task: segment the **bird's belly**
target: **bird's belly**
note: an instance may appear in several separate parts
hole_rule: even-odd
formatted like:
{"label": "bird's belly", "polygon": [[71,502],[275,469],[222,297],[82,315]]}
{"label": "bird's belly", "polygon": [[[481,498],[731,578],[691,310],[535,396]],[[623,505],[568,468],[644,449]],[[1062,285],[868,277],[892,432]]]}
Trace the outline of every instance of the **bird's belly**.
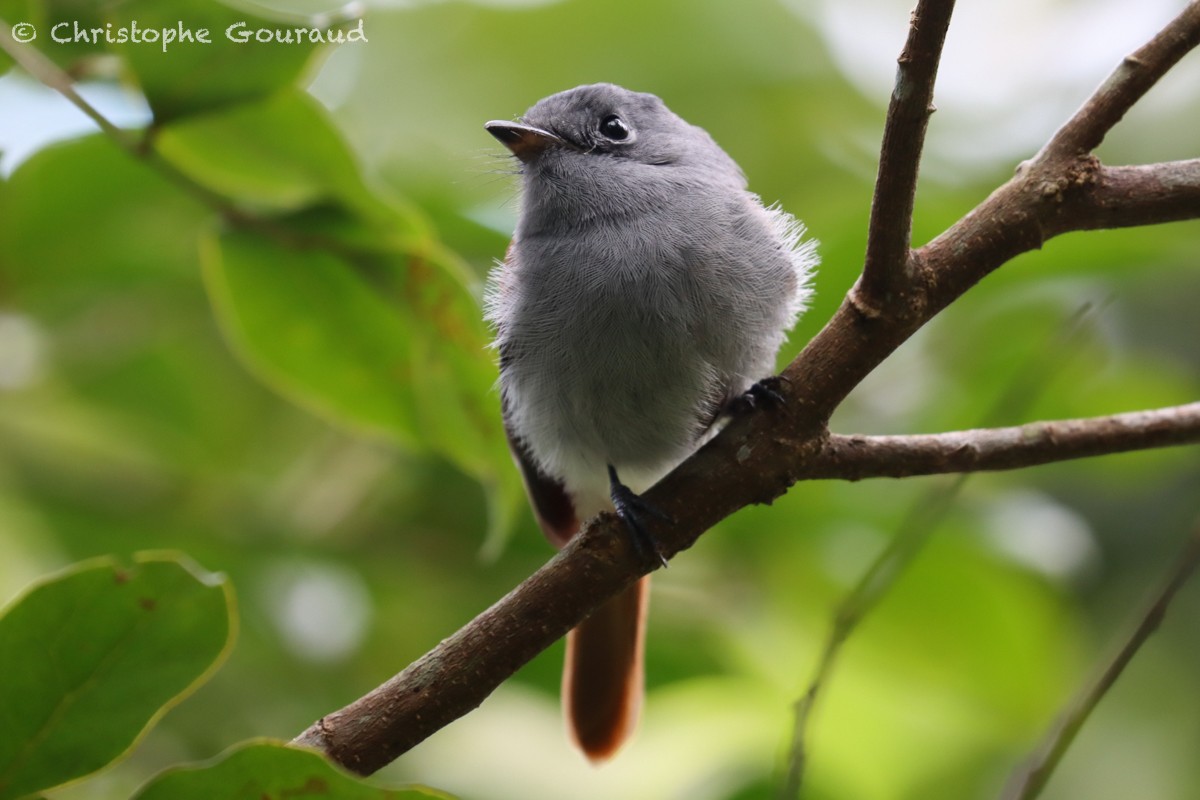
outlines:
{"label": "bird's belly", "polygon": [[724,375],[700,353],[685,317],[672,319],[636,302],[595,303],[582,312],[543,319],[548,335],[524,337],[522,358],[502,374],[502,386],[511,408],[521,410],[510,422],[544,472],[574,489],[586,485],[602,489],[606,484],[606,465],[614,465],[624,481],[637,491],[646,488],[696,449],[723,395]]}

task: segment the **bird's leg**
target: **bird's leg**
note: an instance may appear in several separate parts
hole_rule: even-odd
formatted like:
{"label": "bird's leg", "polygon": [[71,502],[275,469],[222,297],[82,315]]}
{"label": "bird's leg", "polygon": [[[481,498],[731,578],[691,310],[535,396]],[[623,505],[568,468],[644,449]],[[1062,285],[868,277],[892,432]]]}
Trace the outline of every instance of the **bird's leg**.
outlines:
{"label": "bird's leg", "polygon": [[789,382],[785,377],[778,375],[764,378],[756,382],[745,392],[729,401],[724,409],[727,414],[734,415],[745,413],[760,408],[777,408],[783,406],[786,402],[780,390],[783,384]]}
{"label": "bird's leg", "polygon": [[636,551],[645,559],[654,558],[667,568],[667,560],[662,554],[655,539],[646,528],[644,522],[647,517],[654,517],[667,522],[673,522],[672,518],[660,509],[644,500],[627,486],[621,483],[614,467],[610,463],[607,467],[610,483],[610,494],[614,509],[625,525],[630,534]]}

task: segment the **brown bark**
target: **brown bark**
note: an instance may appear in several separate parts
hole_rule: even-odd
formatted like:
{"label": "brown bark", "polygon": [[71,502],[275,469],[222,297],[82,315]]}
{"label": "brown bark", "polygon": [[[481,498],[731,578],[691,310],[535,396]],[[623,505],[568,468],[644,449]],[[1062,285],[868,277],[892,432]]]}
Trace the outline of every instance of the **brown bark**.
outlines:
{"label": "brown bark", "polygon": [[[830,435],[825,427],[833,411],[859,382],[918,329],[993,270],[1052,237],[1070,231],[1154,224],[1200,217],[1200,160],[1126,167],[1105,167],[1090,153],[1129,108],[1200,39],[1200,2],[1193,2],[1156,37],[1128,58],[1035,157],[1021,166],[1014,177],[936,239],[916,250],[907,249],[917,162],[950,2],[927,0],[919,5],[887,120],[891,135],[881,161],[864,278],[818,335],[786,369],[785,407],[739,419],[645,495],[675,520],[650,526],[667,555],[688,548],[710,526],[748,504],[770,502],[800,479],[891,476],[1019,467],[1106,453],[1200,441],[1200,405],[1092,419],[911,437],[853,437]],[[322,750],[343,765],[362,774],[376,771],[435,731],[473,709],[518,668],[655,565],[638,563],[615,517],[603,516],[516,589],[384,685],[311,726],[295,740]]]}

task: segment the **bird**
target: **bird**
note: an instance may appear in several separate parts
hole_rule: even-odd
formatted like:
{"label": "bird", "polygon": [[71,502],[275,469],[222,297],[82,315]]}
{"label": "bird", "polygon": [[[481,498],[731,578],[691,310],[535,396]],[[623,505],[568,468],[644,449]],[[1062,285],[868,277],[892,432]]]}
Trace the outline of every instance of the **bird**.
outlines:
{"label": "bird", "polygon": [[[815,242],[795,218],[749,191],[743,171],[703,128],[687,123],[654,95],[599,82],[570,89],[539,100],[516,121],[492,120],[484,128],[515,156],[520,176],[519,212],[511,244],[490,274],[485,292],[485,317],[495,332],[503,426],[537,521],[551,544],[562,548],[592,515],[614,510],[626,524],[636,549],[654,562],[667,563],[647,529],[647,518],[665,516],[640,496],[715,434],[738,411],[782,401],[773,367],[780,346],[810,299],[812,276],[818,262]],[[613,757],[636,729],[643,698],[645,633],[649,591],[648,575],[602,605],[568,634],[562,691],[568,731],[583,754],[597,765]]]}

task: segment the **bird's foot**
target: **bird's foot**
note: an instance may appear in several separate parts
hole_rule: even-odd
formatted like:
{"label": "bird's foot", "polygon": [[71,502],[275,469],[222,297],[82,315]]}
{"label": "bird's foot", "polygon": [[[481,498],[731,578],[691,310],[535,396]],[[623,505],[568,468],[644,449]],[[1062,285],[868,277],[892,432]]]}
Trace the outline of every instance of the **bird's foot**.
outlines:
{"label": "bird's foot", "polygon": [[778,375],[764,378],[755,383],[745,392],[729,402],[726,409],[728,413],[732,415],[743,414],[761,408],[779,408],[787,403],[780,391],[784,383],[790,382],[787,378]]}
{"label": "bird's foot", "polygon": [[657,541],[645,526],[645,521],[649,516],[667,522],[675,522],[670,516],[634,492],[620,481],[613,465],[607,465],[610,482],[610,495],[615,510],[629,532],[635,549],[644,560],[657,560],[665,568],[669,564],[660,549]]}

